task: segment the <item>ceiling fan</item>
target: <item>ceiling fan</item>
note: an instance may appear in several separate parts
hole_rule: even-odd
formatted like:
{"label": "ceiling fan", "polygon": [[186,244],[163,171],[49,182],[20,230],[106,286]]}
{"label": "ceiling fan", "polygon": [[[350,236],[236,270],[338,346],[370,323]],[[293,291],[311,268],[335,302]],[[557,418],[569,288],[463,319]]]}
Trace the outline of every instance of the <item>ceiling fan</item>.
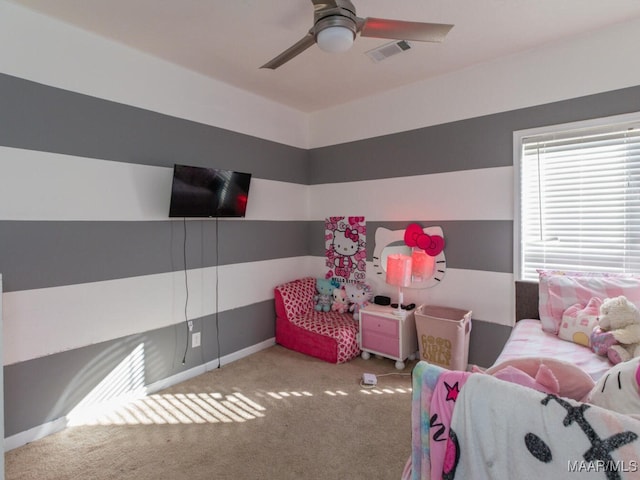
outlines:
{"label": "ceiling fan", "polygon": [[356,10],[351,0],[337,0],[329,1],[311,0],[314,7],[314,24],[303,38],[286,50],[265,64],[261,68],[275,69],[297,56],[315,43],[322,49],[329,52],[339,52],[348,50],[352,45],[358,32],[360,36],[399,40],[407,40],[427,42],[442,42],[453,25],[405,21],[375,18],[371,17],[361,18],[356,15]]}

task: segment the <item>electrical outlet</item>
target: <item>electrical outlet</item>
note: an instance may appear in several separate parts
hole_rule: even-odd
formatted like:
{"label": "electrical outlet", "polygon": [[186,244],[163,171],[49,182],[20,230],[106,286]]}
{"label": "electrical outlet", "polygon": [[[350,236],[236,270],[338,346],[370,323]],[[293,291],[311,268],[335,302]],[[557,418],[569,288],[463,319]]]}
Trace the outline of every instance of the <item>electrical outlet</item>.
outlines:
{"label": "electrical outlet", "polygon": [[195,348],[200,346],[201,344],[201,332],[194,332],[192,335],[192,348]]}

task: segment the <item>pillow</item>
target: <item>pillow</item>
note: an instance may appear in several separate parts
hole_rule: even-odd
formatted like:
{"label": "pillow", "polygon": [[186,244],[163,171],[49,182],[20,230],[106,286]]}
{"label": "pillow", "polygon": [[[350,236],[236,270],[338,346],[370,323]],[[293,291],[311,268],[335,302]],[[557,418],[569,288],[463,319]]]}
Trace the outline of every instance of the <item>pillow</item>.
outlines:
{"label": "pillow", "polygon": [[592,346],[590,340],[594,327],[598,326],[599,322],[599,310],[603,300],[598,297],[592,297],[586,306],[579,303],[574,304],[565,310],[563,314],[562,321],[559,327],[558,337],[564,340],[573,342],[588,347]]}
{"label": "pillow", "polygon": [[569,307],[577,303],[586,305],[592,297],[598,297],[602,299],[615,297],[623,295],[636,305],[640,307],[640,276],[629,274],[622,274],[587,272],[581,272],[538,270],[539,276],[539,314],[543,330],[554,334],[558,333],[564,311]]}
{"label": "pillow", "polygon": [[488,368],[484,373],[494,375],[499,371],[509,366],[520,369],[532,377],[535,377],[542,364],[549,368],[558,382],[559,386],[559,390],[558,395],[580,401],[591,391],[595,383],[594,381],[588,374],[575,364],[569,362],[548,357],[524,357],[520,358],[514,358]]}

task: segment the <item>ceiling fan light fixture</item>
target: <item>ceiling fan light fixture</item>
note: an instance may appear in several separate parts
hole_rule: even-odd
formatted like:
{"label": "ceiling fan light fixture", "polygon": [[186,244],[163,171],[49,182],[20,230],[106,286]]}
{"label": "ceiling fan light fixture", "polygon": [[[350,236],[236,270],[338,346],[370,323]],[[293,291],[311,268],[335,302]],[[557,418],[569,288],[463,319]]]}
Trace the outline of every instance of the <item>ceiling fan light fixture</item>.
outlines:
{"label": "ceiling fan light fixture", "polygon": [[351,48],[354,42],[354,34],[350,29],[340,26],[332,26],[324,29],[317,34],[316,40],[320,49],[326,52],[333,53],[345,52]]}
{"label": "ceiling fan light fixture", "polygon": [[315,40],[320,49],[326,52],[333,53],[345,52],[351,48],[354,42],[356,31],[356,25],[354,21],[347,17],[340,15],[333,15],[322,18],[315,24]]}

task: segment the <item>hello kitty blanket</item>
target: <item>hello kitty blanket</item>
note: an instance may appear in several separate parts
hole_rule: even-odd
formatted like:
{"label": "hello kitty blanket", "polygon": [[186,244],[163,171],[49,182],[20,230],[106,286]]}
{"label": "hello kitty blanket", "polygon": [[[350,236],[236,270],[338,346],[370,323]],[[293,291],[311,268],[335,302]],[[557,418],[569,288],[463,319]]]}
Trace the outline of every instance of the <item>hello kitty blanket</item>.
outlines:
{"label": "hello kitty blanket", "polygon": [[[589,478],[605,480],[640,478],[640,421],[609,410],[534,390],[478,373],[459,372],[456,388],[453,376],[443,381],[451,372],[419,361],[414,372],[412,415],[412,454],[402,475],[403,480],[433,479],[546,479]],[[438,398],[453,405],[449,417],[442,413],[442,405],[438,406]]]}

